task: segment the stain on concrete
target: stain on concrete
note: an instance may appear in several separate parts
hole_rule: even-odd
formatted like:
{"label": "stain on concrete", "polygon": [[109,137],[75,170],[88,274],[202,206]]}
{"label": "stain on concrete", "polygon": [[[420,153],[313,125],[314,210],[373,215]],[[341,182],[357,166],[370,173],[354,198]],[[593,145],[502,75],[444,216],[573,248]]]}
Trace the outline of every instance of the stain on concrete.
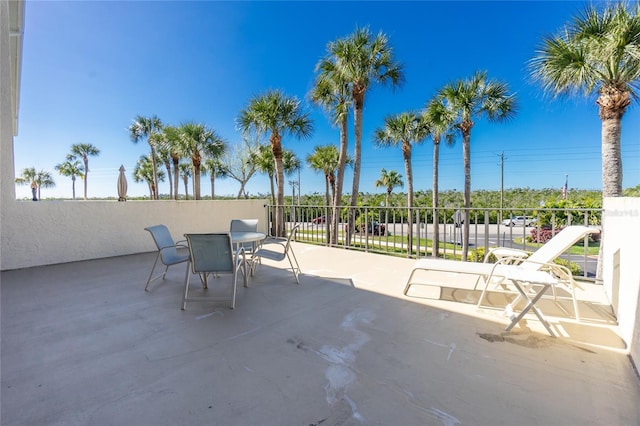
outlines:
{"label": "stain on concrete", "polygon": [[550,347],[551,343],[550,338],[531,334],[517,334],[503,333],[499,334],[487,333],[477,333],[479,337],[492,343],[501,342],[511,343],[517,345],[533,349]]}

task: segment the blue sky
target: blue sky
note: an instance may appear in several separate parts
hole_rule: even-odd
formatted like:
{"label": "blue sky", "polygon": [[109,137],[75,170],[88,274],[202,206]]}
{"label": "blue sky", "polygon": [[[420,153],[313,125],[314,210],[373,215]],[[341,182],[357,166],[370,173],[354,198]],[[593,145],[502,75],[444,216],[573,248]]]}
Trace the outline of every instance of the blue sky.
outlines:
{"label": "blue sky", "polygon": [[[358,26],[368,26],[372,32],[386,32],[396,58],[404,65],[406,83],[395,91],[385,87],[372,87],[365,100],[361,192],[384,192],[373,185],[383,167],[405,175],[400,148],[374,148],[370,137],[387,115],[422,108],[437,90],[449,82],[471,76],[477,70],[486,70],[490,78],[504,81],[518,97],[519,110],[515,118],[505,124],[477,120],[471,135],[472,190],[500,190],[500,153],[504,153],[504,187],[561,188],[567,174],[570,188],[601,189],[600,122],[594,98],[549,100],[529,78],[526,67],[544,35],[555,33],[585,6],[585,2],[428,2],[160,2],[26,1],[19,130],[15,143],[15,174],[28,166],[52,172],[57,187],[42,190],[42,197],[71,197],[71,179],[57,174],[53,166],[64,161],[73,143],[90,143],[102,150],[99,156],[89,158],[88,197],[117,196],[116,183],[121,163],[127,171],[130,196],[148,195],[147,185],[134,183],[131,174],[139,157],[150,152],[147,142],[131,143],[127,129],[136,115],[160,117],[165,124],[177,125],[186,121],[204,122],[232,144],[242,141],[234,120],[253,95],[275,88],[302,99],[314,122],[315,132],[310,140],[283,139],[283,144],[304,160],[316,145],[338,144],[338,133],[321,110],[307,102],[316,63],[325,54],[327,43],[351,33]],[[640,109],[634,103],[623,118],[622,137],[624,188],[640,185]],[[462,143],[459,138],[453,146],[440,148],[440,189],[463,191]],[[428,139],[413,149],[414,189],[432,188],[432,143]],[[305,167],[301,172],[302,193],[324,192],[323,176]],[[232,179],[216,180],[216,195],[236,195],[240,185]],[[269,193],[267,176],[257,175],[246,186],[250,194]],[[29,197],[30,188],[17,186],[17,198]],[[209,178],[202,178],[202,194],[210,194]],[[348,173],[344,191],[350,192],[352,175]],[[159,184],[161,193],[168,193],[168,182]],[[82,181],[76,183],[77,196],[82,196]]]}

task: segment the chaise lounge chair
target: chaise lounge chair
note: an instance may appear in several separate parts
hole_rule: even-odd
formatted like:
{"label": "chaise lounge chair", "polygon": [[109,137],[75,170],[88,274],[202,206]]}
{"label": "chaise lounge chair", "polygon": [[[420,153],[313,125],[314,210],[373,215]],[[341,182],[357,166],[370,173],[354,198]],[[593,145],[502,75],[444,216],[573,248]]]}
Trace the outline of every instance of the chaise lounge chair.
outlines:
{"label": "chaise lounge chair", "polygon": [[[419,271],[432,271],[478,275],[479,277],[477,284],[482,277],[485,284],[477,306],[480,307],[485,296],[489,283],[504,284],[507,273],[513,270],[509,268],[517,268],[519,275],[526,278],[527,271],[545,271],[555,278],[558,284],[565,286],[572,296],[576,320],[580,320],[577,302],[574,289],[579,286],[568,269],[552,262],[576,243],[590,234],[599,232],[599,229],[582,226],[568,226],[561,231],[527,258],[525,251],[503,248],[495,248],[486,255],[485,262],[492,253],[500,259],[495,264],[489,263],[478,263],[439,259],[423,259],[417,260],[412,269],[404,290],[404,294],[408,294],[415,273]],[[515,306],[519,298],[510,305]],[[552,287],[556,299],[555,286]]]}

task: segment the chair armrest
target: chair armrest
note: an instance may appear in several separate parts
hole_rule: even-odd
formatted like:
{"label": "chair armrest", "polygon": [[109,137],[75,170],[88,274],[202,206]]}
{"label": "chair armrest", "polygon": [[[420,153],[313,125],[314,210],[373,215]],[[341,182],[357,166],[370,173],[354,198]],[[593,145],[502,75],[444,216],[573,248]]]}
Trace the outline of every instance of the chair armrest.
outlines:
{"label": "chair armrest", "polygon": [[523,250],[503,247],[494,247],[489,250],[485,256],[484,263],[489,263],[490,256],[493,255],[500,261],[503,259],[507,258],[511,260],[524,259],[529,256],[529,253]]}
{"label": "chair armrest", "polygon": [[161,252],[164,250],[172,248],[179,249],[189,249],[188,245],[186,244],[173,244],[175,245],[166,246],[159,249],[160,253]]}
{"label": "chair armrest", "polygon": [[286,240],[281,240],[283,241],[265,241],[261,246],[261,248],[269,249],[274,246],[281,247],[283,252],[285,251],[286,247]]}
{"label": "chair armrest", "polygon": [[260,241],[262,244],[279,243],[283,243],[287,241],[287,238],[282,237],[278,237],[270,236]]}
{"label": "chair armrest", "polygon": [[[582,290],[584,289],[581,285],[576,282],[569,268],[555,263],[548,263],[528,261],[526,262],[528,263],[540,265],[539,271],[547,272],[550,274],[560,282],[566,283],[570,285],[578,288]],[[517,268],[517,265],[507,263],[502,261],[507,261],[508,263],[509,258],[505,258],[498,261],[495,265],[493,269],[489,278],[491,278],[496,270],[497,266],[502,264],[507,265],[512,265]]]}

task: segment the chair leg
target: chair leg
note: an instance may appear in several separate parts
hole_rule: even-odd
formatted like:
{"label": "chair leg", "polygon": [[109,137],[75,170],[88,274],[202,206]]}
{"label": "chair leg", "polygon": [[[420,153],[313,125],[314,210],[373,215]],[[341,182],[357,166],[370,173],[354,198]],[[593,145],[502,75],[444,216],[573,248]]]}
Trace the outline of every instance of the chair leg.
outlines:
{"label": "chair leg", "polygon": [[577,299],[576,298],[575,290],[575,286],[571,286],[571,291],[573,302],[575,317],[578,322],[580,322],[580,317]]}
{"label": "chair leg", "polygon": [[154,262],[152,269],[150,273],[144,290],[147,291],[148,291],[148,287],[151,281],[152,281],[158,278],[159,276],[155,278],[152,279],[153,274],[159,258],[160,256],[160,254],[159,251]]}
{"label": "chair leg", "polygon": [[186,308],[187,299],[188,295],[188,289],[190,278],[190,262],[187,262],[187,268],[185,276],[185,283],[182,301],[181,308],[181,310],[185,310]]}
{"label": "chair leg", "polygon": [[[295,258],[295,254],[291,249],[287,252],[287,256],[293,271],[297,284],[300,284],[299,278],[298,276],[300,272],[300,268],[296,257]],[[294,267],[294,263],[295,261],[295,265]]]}
{"label": "chair leg", "polygon": [[[237,288],[237,278],[238,272],[237,268],[236,268],[233,274],[233,280],[232,293],[231,304],[230,308],[233,309],[235,308],[235,303]],[[246,274],[245,276],[245,281],[246,279]]]}
{"label": "chair leg", "polygon": [[484,299],[491,277],[484,277],[485,285],[481,293],[479,300],[477,304],[477,308],[480,308]]}

